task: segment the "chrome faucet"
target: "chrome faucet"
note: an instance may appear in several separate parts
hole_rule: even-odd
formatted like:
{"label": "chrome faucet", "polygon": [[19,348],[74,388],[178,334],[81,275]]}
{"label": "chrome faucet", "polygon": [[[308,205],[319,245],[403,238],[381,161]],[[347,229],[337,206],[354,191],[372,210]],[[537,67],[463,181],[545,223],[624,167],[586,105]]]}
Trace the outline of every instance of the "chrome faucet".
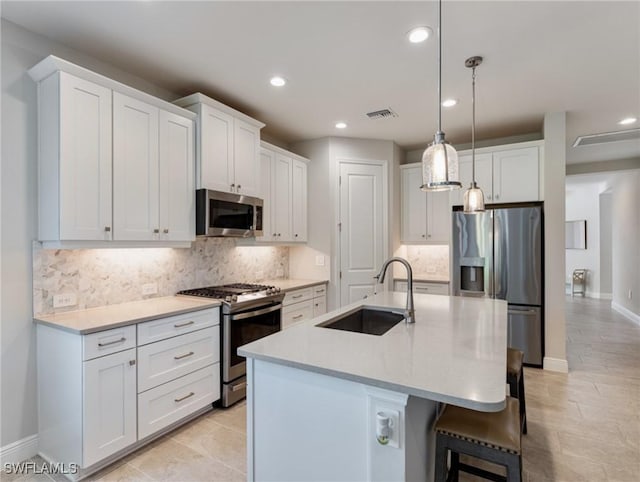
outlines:
{"label": "chrome faucet", "polygon": [[415,323],[415,314],[413,294],[413,284],[412,269],[409,263],[405,259],[398,257],[392,257],[384,262],[382,267],[378,275],[374,277],[380,284],[384,283],[387,267],[394,262],[399,262],[405,266],[407,273],[407,298],[405,312],[404,314],[406,323]]}

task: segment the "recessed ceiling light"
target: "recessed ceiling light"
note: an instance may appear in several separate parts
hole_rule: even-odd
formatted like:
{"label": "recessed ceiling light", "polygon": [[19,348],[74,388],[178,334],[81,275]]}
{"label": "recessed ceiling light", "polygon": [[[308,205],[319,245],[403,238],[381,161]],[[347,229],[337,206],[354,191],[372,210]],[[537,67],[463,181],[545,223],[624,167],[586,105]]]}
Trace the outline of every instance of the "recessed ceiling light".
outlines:
{"label": "recessed ceiling light", "polygon": [[278,76],[275,76],[270,79],[270,82],[272,86],[281,87],[285,85],[286,84],[286,80],[282,77]]}
{"label": "recessed ceiling light", "polygon": [[629,118],[622,119],[622,120],[618,122],[618,124],[623,125],[627,125],[635,123],[637,120],[637,118],[633,117],[627,117]]}
{"label": "recessed ceiling light", "polygon": [[420,43],[425,41],[431,34],[431,29],[425,26],[421,26],[413,29],[409,31],[407,35],[410,42],[413,43]]}
{"label": "recessed ceiling light", "polygon": [[452,107],[456,105],[457,105],[458,102],[457,99],[447,99],[442,102],[442,106],[445,107]]}
{"label": "recessed ceiling light", "polygon": [[337,122],[335,125],[336,128],[341,129],[345,129],[347,126],[348,125],[344,122]]}

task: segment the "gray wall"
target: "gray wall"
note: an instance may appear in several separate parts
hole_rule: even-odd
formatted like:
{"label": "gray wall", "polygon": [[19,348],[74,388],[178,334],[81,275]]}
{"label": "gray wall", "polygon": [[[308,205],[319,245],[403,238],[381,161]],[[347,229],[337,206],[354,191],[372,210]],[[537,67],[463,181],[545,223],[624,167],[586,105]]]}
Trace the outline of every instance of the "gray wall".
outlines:
{"label": "gray wall", "polygon": [[612,294],[612,205],[612,192],[605,192],[599,195],[600,239],[600,292],[602,297],[610,297]]}
{"label": "gray wall", "polygon": [[2,59],[2,115],[1,214],[2,232],[1,236],[2,286],[0,311],[1,349],[1,428],[0,445],[4,446],[37,433],[37,408],[35,358],[35,340],[32,319],[32,242],[37,236],[37,194],[36,85],[25,72],[49,54],[56,55],[164,99],[170,100],[177,97],[145,81],[114,68],[109,65],[34,34],[3,19],[1,27]]}
{"label": "gray wall", "polygon": [[[624,172],[624,175],[619,175],[614,186],[612,198],[612,272],[613,306],[618,306],[631,312],[640,318],[640,182],[640,170]],[[633,296],[629,300],[629,289]]]}

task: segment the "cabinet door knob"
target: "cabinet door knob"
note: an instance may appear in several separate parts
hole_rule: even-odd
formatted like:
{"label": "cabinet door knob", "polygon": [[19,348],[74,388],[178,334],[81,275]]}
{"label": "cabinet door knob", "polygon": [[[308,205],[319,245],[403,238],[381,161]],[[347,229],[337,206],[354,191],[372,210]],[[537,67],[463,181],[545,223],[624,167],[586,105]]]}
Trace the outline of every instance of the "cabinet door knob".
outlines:
{"label": "cabinet door knob", "polygon": [[429,238],[432,236],[430,234],[426,236]]}
{"label": "cabinet door knob", "polygon": [[239,191],[241,189],[241,185],[239,183],[237,186],[237,190]]}
{"label": "cabinet door knob", "polygon": [[231,190],[233,190],[235,186],[235,184],[231,184],[230,186]]}
{"label": "cabinet door knob", "polygon": [[155,234],[159,233],[159,229],[157,228],[153,230],[154,235]]}
{"label": "cabinet door knob", "polygon": [[294,237],[298,237],[298,234],[295,234]]}
{"label": "cabinet door knob", "polygon": [[277,233],[273,233],[273,236],[276,237],[277,237]]}
{"label": "cabinet door knob", "polygon": [[105,226],[104,230],[105,232],[109,232],[111,231],[111,227],[109,226]]}
{"label": "cabinet door knob", "polygon": [[134,366],[136,364],[136,360],[134,359],[135,360],[130,360],[129,363],[130,366]]}
{"label": "cabinet door knob", "polygon": [[421,236],[424,238],[427,236],[424,234]]}
{"label": "cabinet door knob", "polygon": [[166,228],[162,231],[166,234],[167,234],[169,233],[169,229],[167,228]]}
{"label": "cabinet door knob", "polygon": [[500,198],[499,194],[496,194],[495,197],[496,201],[497,200]]}

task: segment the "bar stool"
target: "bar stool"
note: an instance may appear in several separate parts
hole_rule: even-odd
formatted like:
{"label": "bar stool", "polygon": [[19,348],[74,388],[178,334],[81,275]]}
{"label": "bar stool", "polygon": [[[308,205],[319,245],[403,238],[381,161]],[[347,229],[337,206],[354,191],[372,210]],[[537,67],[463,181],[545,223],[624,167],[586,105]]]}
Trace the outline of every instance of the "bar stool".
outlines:
{"label": "bar stool", "polygon": [[573,297],[575,293],[580,294],[584,297],[586,294],[587,269],[574,269],[572,276],[572,289],[571,296]]}
{"label": "bar stool", "polygon": [[[520,430],[518,400],[507,396],[505,408],[499,412],[481,412],[450,405],[446,406],[435,424],[436,437],[435,482],[458,481],[459,470],[494,481],[507,482],[522,482],[521,434]],[[460,453],[505,466],[507,470],[506,477],[460,462],[459,457]],[[451,450],[451,464],[447,472],[447,455]]]}
{"label": "bar stool", "polygon": [[518,399],[519,405],[521,429],[523,434],[527,434],[526,406],[524,383],[523,365],[524,353],[519,350],[511,348],[507,348],[507,381],[510,391],[510,396]]}

